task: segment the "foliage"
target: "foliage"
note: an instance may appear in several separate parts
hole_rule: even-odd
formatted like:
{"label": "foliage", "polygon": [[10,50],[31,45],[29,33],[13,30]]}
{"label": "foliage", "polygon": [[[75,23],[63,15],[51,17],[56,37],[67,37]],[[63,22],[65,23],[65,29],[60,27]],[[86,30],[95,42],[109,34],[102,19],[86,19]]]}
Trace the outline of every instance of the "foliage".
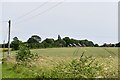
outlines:
{"label": "foliage", "polygon": [[31,60],[33,60],[38,57],[38,55],[34,53],[35,54],[31,53],[31,52],[27,45],[21,44],[20,47],[19,51],[17,52],[16,57],[17,64],[23,64],[28,65],[26,64],[30,63]]}
{"label": "foliage", "polygon": [[54,47],[54,39],[52,39],[46,38],[42,43],[44,48],[49,48]]}
{"label": "foliage", "polygon": [[[6,44],[0,44],[0,47],[3,48],[8,48],[8,43],[4,43]],[[10,46],[11,46],[11,45],[10,44]]]}
{"label": "foliage", "polygon": [[58,41],[62,39],[61,38],[59,34],[58,37]]}
{"label": "foliage", "polygon": [[66,42],[66,45],[65,45],[67,48],[70,43],[70,38],[69,37],[66,37],[62,39]]}
{"label": "foliage", "polygon": [[[28,42],[24,42],[24,44],[28,44],[29,48],[33,49],[40,48],[46,48],[61,47],[99,47],[99,45],[98,44],[94,44],[93,42],[86,39],[84,40],[79,40],[67,37],[65,37],[62,39],[60,35],[58,35],[58,39],[56,40],[55,40],[52,38],[47,38],[41,42],[41,37],[38,36],[38,35],[34,35],[30,37],[27,41]],[[13,49],[14,50],[18,50],[19,48],[19,46],[22,42],[16,37],[15,36],[12,42],[11,41],[11,46]],[[101,47],[119,47],[120,45],[120,43],[114,44],[109,43],[111,44],[106,44],[106,43],[100,46]],[[5,44],[5,47],[7,47],[7,44]]]}
{"label": "foliage", "polygon": [[37,36],[38,35],[34,35],[30,37],[27,41],[29,47],[32,48],[39,48],[40,40],[41,42],[41,37]]}
{"label": "foliage", "polygon": [[120,47],[120,42],[115,45],[118,47]]}
{"label": "foliage", "polygon": [[64,64],[65,65],[60,64],[56,67],[55,68],[53,71],[54,72],[57,74],[55,77],[58,76],[61,78],[65,77],[65,78],[69,77],[76,78],[94,78],[98,76],[102,76],[100,74],[102,70],[102,65],[101,65],[97,62],[95,62],[95,60],[92,56],[86,57],[88,56],[83,56],[83,53],[78,61],[78,59],[73,59],[68,65]]}
{"label": "foliage", "polygon": [[85,40],[79,40],[79,43],[88,47],[93,47],[94,45],[95,44],[91,41],[88,41],[87,39]]}
{"label": "foliage", "polygon": [[40,43],[38,41],[33,38],[29,38],[27,41],[27,43],[31,44],[32,43]]}
{"label": "foliage", "polygon": [[11,46],[13,50],[18,50],[19,49],[19,45],[23,42],[21,41],[16,37],[14,37],[12,43],[11,41]]}
{"label": "foliage", "polygon": [[27,42],[29,46],[29,47],[34,49],[35,48],[46,48],[59,47],[68,47],[70,44],[74,46],[77,45],[75,46],[80,46],[79,44],[81,44],[81,46],[88,46],[89,48],[89,46],[92,47],[94,46],[94,43],[92,41],[84,40],[77,40],[72,38],[71,40],[69,37],[66,37],[62,39],[60,35],[58,35],[58,39],[56,40],[55,40],[51,38],[47,38],[40,43],[39,43],[41,39],[39,36],[35,35],[32,36],[32,37],[27,40]]}
{"label": "foliage", "polygon": [[34,39],[38,42],[42,41],[41,40],[41,36],[40,38],[38,35],[34,35],[30,37]]}
{"label": "foliage", "polygon": [[61,39],[62,40],[56,40],[55,43],[55,47],[65,47],[66,43],[65,41]]}
{"label": "foliage", "polygon": [[119,47],[119,43],[115,44],[110,44],[112,43],[108,44],[104,43],[104,44],[100,46],[102,47]]}
{"label": "foliage", "polygon": [[99,47],[99,45],[97,44],[93,45],[96,47]]}
{"label": "foliage", "polygon": [[[70,54],[74,54],[72,53],[78,48],[55,48],[49,49],[51,48],[45,49],[40,49],[30,50],[34,53],[39,53],[41,54],[37,60],[35,61],[33,60],[30,62],[31,66],[27,65],[19,65],[15,66],[16,62],[13,61],[16,59],[12,58],[11,58],[7,61],[10,61],[6,64],[4,63],[2,68],[4,73],[3,74],[3,78],[61,78],[59,79],[64,78],[116,78],[118,77],[117,72],[118,68],[117,55],[116,57],[110,54],[104,50],[104,48],[84,47],[85,48],[80,48],[80,52],[79,50],[77,54],[76,53],[77,57]],[[117,54],[117,48],[107,48],[107,50],[109,50]],[[86,50],[85,54],[81,55],[81,52],[83,52]],[[14,51],[12,51],[12,56],[14,55]],[[62,55],[67,55],[66,57]],[[58,57],[54,56],[57,55]],[[45,54],[45,55],[42,54],[46,53]],[[5,62],[7,62],[6,60]],[[89,68],[88,66],[89,64]],[[93,56],[90,56],[91,55]],[[7,75],[8,74],[10,75]]]}

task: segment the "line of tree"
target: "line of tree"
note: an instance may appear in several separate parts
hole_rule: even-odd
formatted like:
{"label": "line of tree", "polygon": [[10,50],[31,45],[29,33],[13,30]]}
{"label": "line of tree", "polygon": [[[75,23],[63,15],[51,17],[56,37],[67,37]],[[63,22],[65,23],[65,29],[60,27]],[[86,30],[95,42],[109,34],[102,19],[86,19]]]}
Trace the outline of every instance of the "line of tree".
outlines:
{"label": "line of tree", "polygon": [[[25,42],[20,41],[17,37],[14,37],[13,40],[10,45],[13,50],[18,50],[19,49],[19,45],[22,44],[26,44],[29,48],[33,49],[40,48],[46,48],[61,47],[120,47],[120,42],[116,44],[106,44],[106,43],[100,46],[98,44],[94,44],[93,42],[86,39],[84,40],[78,40],[71,38],[67,37],[61,38],[59,34],[58,37],[58,38],[59,39],[55,40],[52,38],[46,38],[45,40],[41,41],[41,37],[37,35],[33,35]],[[5,44],[6,49],[7,47],[7,45],[9,44]]]}

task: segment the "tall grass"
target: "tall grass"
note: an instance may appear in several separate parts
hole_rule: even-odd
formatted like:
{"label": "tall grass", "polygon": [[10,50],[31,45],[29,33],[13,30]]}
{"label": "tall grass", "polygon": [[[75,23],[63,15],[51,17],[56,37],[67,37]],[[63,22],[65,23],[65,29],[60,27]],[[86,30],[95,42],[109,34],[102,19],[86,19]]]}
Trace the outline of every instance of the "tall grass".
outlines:
{"label": "tall grass", "polygon": [[[33,60],[33,58],[31,58],[30,63],[26,63],[30,65],[21,65],[25,63],[23,62],[27,60],[23,60],[22,59],[21,54],[19,54],[27,51],[23,49],[25,48],[21,48],[20,52],[19,50],[18,53],[19,55],[16,56],[17,57],[19,56],[20,62],[21,60],[23,61],[18,65],[19,60],[17,63],[15,56],[13,57],[8,60],[6,58],[6,60],[3,65],[3,78],[117,78],[118,76],[118,61],[117,56],[111,57],[113,56],[106,57],[86,56],[88,51],[83,51],[81,55],[80,56],[78,47],[74,52],[73,50],[72,56],[53,56],[39,55],[37,59],[38,60]],[[25,59],[30,59],[28,55],[27,57],[25,54]],[[29,54],[31,54],[28,49]],[[6,75],[8,73],[11,75]],[[78,55],[79,53],[79,56],[75,56]],[[54,52],[53,50],[52,52]],[[56,50],[55,51],[56,53]],[[92,50],[91,51],[92,53]]]}
{"label": "tall grass", "polygon": [[[118,69],[117,68],[113,66],[114,60],[112,60],[113,58],[104,59],[106,62],[103,63],[101,62],[102,58],[101,59],[97,59],[96,57],[96,59],[91,56],[84,56],[84,55],[78,58],[73,59],[66,62],[67,61],[60,61],[62,62],[56,61],[55,60],[53,64],[55,65],[53,65],[49,63],[46,63],[51,59],[49,58],[44,58],[44,55],[43,57],[45,60],[48,59],[45,63],[42,63],[40,66],[39,64],[37,65],[38,62],[37,61],[33,62],[34,63],[30,65],[32,66],[28,66],[20,65],[15,66],[16,63],[11,63],[14,61],[8,61],[10,62],[6,61],[3,65],[4,66],[3,69],[3,78],[5,77],[9,78],[7,77],[16,78],[21,78],[19,77],[26,78],[116,78],[118,77],[117,72]],[[4,75],[4,73],[11,73],[11,76]],[[55,62],[57,63],[55,64],[54,64]],[[13,60],[12,57],[11,59]],[[44,64],[44,66],[42,65]],[[40,58],[41,60],[41,57]]]}

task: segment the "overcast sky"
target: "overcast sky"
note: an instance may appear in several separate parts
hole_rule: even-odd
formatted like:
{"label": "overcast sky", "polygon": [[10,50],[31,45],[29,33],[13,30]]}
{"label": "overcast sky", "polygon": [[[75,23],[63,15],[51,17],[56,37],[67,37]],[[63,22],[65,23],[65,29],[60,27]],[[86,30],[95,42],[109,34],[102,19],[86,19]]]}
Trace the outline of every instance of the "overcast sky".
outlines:
{"label": "overcast sky", "polygon": [[[3,21],[9,20],[10,19],[12,20],[12,24],[11,39],[11,41],[13,37],[17,36],[20,40],[25,41],[32,35],[35,34],[39,35],[43,40],[46,38],[52,38],[56,39],[57,37],[57,35],[61,35],[62,38],[66,36],[76,39],[86,39],[91,40],[95,43],[101,44],[106,43],[114,43],[118,42],[118,7],[117,2],[62,2],[64,3],[56,2],[49,2],[51,3],[39,2],[4,2],[2,5],[2,17]],[[0,29],[0,35],[2,31],[2,39],[0,36],[0,42],[1,44],[4,39],[7,41],[8,22],[3,22],[2,29]],[[45,5],[39,8],[38,7],[43,4],[44,3],[45,3]],[[51,9],[51,7],[55,6],[57,4],[59,5]],[[29,12],[31,12],[29,14],[25,15],[25,14]],[[32,11],[30,11],[34,9],[36,10]],[[24,15],[24,18],[23,16],[21,15]]]}

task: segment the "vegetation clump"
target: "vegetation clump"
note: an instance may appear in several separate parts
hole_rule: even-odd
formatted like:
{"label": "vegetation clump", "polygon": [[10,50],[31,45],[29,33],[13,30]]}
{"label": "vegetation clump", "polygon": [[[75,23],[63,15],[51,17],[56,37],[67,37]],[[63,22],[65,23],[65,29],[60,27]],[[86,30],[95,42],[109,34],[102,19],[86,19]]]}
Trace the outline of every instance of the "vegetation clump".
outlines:
{"label": "vegetation clump", "polygon": [[38,57],[39,56],[35,53],[31,53],[31,52],[27,45],[21,44],[19,47],[19,49],[16,55],[16,60],[17,64],[25,64],[23,65],[32,64],[29,62],[36,60]]}
{"label": "vegetation clump", "polygon": [[103,74],[102,76],[101,74],[102,68],[103,70],[102,66],[103,65],[101,65],[97,62],[95,62],[95,58],[94,58],[91,56],[83,56],[84,52],[79,59],[74,59],[68,64],[61,65],[61,64],[56,67],[55,68],[53,71],[54,72],[57,74],[56,78],[57,76],[61,77],[65,77],[68,78],[66,77],[79,78],[94,78],[100,76],[100,74],[103,78]]}

